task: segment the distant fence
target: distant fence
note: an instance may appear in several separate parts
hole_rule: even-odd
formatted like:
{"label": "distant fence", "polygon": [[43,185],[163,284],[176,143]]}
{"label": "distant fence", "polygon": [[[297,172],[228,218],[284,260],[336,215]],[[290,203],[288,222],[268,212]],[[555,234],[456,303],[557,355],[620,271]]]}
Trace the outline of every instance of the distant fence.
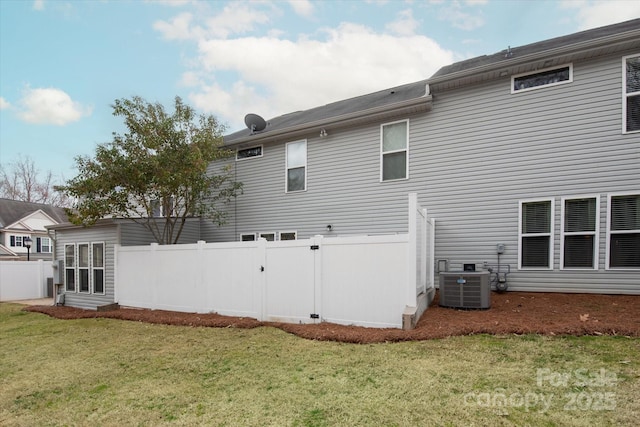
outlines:
{"label": "distant fence", "polygon": [[[305,323],[321,321],[376,327],[401,327],[404,307],[416,305],[417,294],[433,284],[433,251],[429,251],[429,230],[433,231],[433,224],[427,220],[425,211],[418,207],[416,194],[409,196],[409,211],[420,212],[425,215],[410,215],[409,234],[324,238],[320,236],[303,240],[268,242],[264,238],[254,242],[204,243],[161,246],[157,245],[116,247],[115,298],[119,305],[188,312],[215,312],[225,315],[252,317],[260,320]],[[418,238],[418,223],[423,237]]]}
{"label": "distant fence", "polygon": [[35,261],[0,261],[0,301],[9,301],[45,298],[47,295],[47,278],[53,277],[53,272],[52,263],[48,261],[39,260]]}

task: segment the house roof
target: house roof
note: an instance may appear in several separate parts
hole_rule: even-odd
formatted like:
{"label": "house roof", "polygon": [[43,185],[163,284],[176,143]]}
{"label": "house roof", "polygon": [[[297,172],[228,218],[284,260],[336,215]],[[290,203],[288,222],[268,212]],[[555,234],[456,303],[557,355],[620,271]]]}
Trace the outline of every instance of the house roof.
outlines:
{"label": "house roof", "polygon": [[392,117],[410,112],[425,111],[430,110],[431,98],[427,91],[426,80],[403,85],[317,107],[307,110],[290,113],[267,120],[267,126],[264,131],[251,133],[248,128],[231,134],[224,137],[225,145],[236,145],[246,143],[253,144],[269,139],[273,139],[286,134],[288,139],[307,134],[312,131],[317,131],[316,136],[323,127],[330,133],[334,129],[377,120],[382,117]]}
{"label": "house roof", "polygon": [[0,198],[0,229],[15,223],[31,214],[40,210],[59,223],[68,221],[63,208],[60,208],[45,204],[19,201],[15,200]]}
{"label": "house roof", "polygon": [[328,133],[337,128],[370,122],[399,115],[431,110],[432,103],[431,93],[536,70],[564,64],[578,60],[629,49],[640,47],[640,18],[620,23],[576,33],[518,47],[507,48],[495,54],[482,56],[458,62],[441,68],[431,78],[306,110],[290,113],[267,120],[266,130],[252,133],[248,128],[223,137],[225,145],[243,147],[283,137],[289,139],[318,134],[324,127]]}
{"label": "house roof", "polygon": [[554,38],[518,47],[508,47],[501,51],[490,55],[485,55],[458,62],[441,68],[428,81],[433,92],[460,86],[556,66],[579,60],[630,49],[640,47],[640,19],[632,20]]}

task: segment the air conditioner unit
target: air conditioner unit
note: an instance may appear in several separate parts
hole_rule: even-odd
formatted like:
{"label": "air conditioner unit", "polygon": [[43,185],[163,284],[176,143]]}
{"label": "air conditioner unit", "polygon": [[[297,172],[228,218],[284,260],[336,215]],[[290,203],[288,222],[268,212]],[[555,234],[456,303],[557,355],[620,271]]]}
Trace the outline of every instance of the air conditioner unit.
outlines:
{"label": "air conditioner unit", "polygon": [[439,305],[445,307],[469,309],[486,309],[490,307],[490,300],[491,288],[489,280],[489,272],[472,272],[464,271],[462,272],[441,272],[439,276]]}

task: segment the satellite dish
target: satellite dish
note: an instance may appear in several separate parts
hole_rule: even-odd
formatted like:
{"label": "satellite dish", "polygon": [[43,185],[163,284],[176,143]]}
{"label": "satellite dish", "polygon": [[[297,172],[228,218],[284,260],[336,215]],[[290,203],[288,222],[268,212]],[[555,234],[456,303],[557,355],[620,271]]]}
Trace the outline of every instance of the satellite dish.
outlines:
{"label": "satellite dish", "polygon": [[250,113],[246,115],[244,120],[246,125],[250,130],[252,134],[255,132],[261,131],[265,129],[267,125],[266,121],[260,116],[256,114]]}

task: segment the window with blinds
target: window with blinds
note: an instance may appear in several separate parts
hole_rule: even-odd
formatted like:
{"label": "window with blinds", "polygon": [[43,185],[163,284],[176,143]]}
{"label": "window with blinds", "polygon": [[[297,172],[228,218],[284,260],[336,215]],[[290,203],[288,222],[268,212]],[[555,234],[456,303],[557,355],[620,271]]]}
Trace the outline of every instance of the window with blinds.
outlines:
{"label": "window with blinds", "polygon": [[640,194],[633,194],[631,195],[622,195],[610,196],[609,201],[609,227],[608,232],[609,260],[608,265],[612,268],[640,268]]}
{"label": "window with blinds", "polygon": [[640,131],[640,54],[623,58],[624,83],[623,88],[623,131],[626,133]]}
{"label": "window with blinds", "polygon": [[562,235],[561,241],[562,247],[561,251],[562,257],[562,268],[588,268],[593,269],[597,268],[597,243],[599,216],[598,208],[599,204],[598,197],[587,197],[583,198],[563,199],[562,210],[562,227],[561,231]]}
{"label": "window with blinds", "polygon": [[553,253],[552,249],[553,237],[552,231],[553,223],[553,200],[543,200],[539,201],[520,202],[520,207],[519,268],[552,268]]}

